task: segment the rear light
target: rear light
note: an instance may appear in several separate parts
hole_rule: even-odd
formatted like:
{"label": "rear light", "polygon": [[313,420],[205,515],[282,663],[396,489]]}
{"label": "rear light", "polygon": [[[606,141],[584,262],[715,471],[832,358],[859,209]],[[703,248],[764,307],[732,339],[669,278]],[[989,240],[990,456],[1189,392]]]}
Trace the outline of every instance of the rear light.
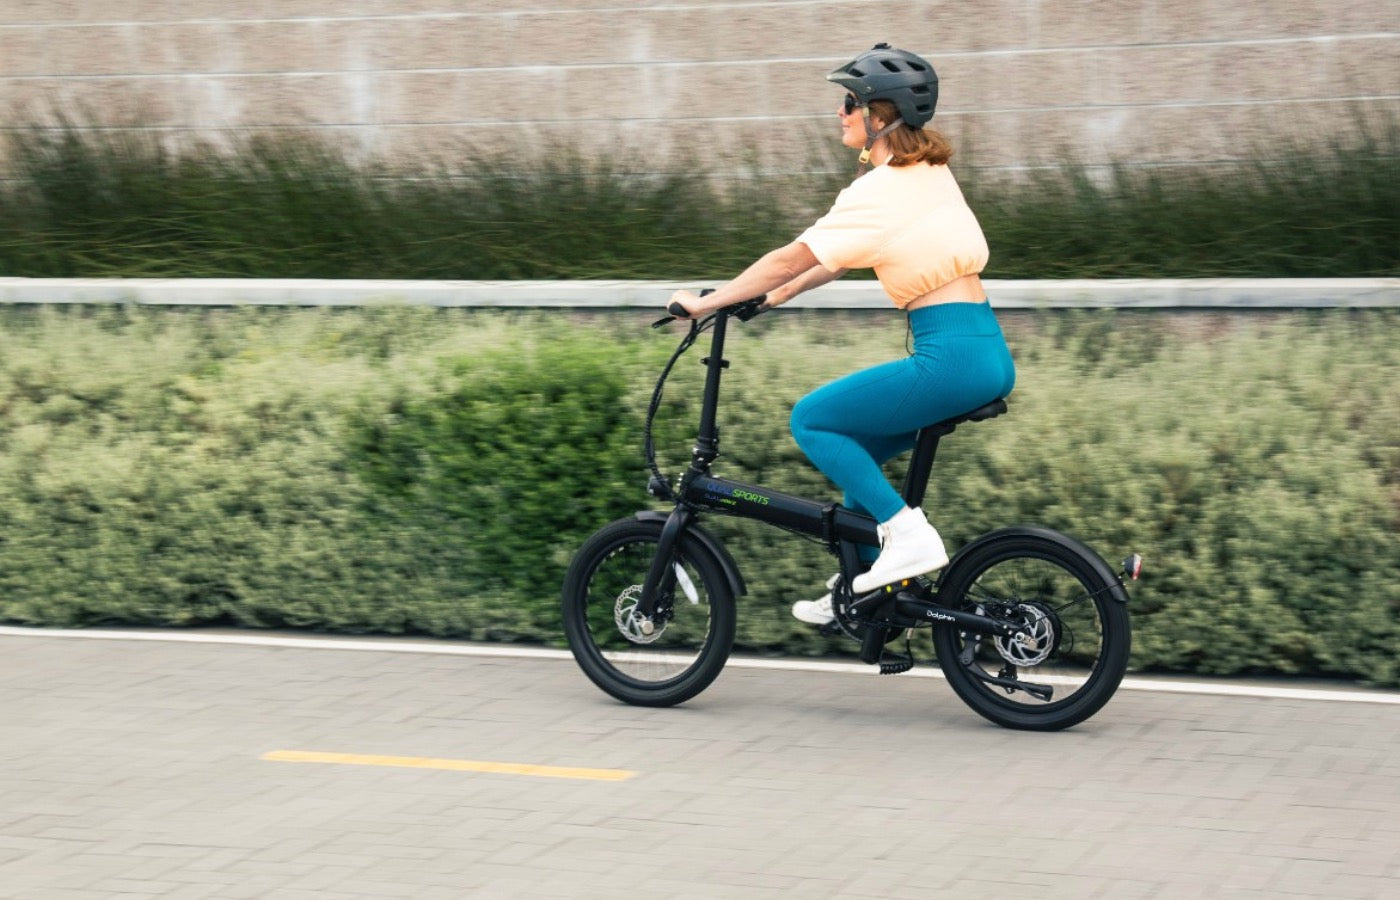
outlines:
{"label": "rear light", "polygon": [[1123,572],[1125,576],[1131,580],[1138,580],[1141,572],[1143,560],[1139,554],[1134,553],[1125,558],[1123,562]]}

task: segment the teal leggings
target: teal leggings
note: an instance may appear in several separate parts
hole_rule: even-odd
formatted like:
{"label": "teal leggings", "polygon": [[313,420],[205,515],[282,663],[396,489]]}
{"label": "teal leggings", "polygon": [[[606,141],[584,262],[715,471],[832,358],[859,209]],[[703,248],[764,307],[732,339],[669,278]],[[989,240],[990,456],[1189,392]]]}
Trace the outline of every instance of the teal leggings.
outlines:
{"label": "teal leggings", "polygon": [[797,443],[817,468],[845,491],[845,505],[884,522],[896,515],[905,503],[880,470],[884,462],[913,447],[919,428],[968,411],[1009,394],[1015,382],[1014,363],[989,303],[945,303],[921,308],[908,314],[915,344],[910,357],[862,370],[822,386],[800,400],[792,410],[791,427]]}

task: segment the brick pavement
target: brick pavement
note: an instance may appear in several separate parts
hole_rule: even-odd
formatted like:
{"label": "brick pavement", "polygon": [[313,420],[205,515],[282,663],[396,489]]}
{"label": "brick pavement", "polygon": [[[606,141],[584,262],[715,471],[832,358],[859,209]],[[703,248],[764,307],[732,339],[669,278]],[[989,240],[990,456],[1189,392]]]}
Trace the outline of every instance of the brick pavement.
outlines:
{"label": "brick pavement", "polygon": [[[88,900],[117,897],[228,898],[569,898],[1400,897],[1400,706],[1121,692],[1099,716],[1069,733],[1018,734],[983,723],[938,680],[729,669],[706,694],[675,710],[638,709],[616,704],[593,688],[571,662],[0,636],[0,897],[16,900]],[[636,770],[627,782],[590,782],[496,774],[265,761],[262,754],[283,749],[430,757]]]}

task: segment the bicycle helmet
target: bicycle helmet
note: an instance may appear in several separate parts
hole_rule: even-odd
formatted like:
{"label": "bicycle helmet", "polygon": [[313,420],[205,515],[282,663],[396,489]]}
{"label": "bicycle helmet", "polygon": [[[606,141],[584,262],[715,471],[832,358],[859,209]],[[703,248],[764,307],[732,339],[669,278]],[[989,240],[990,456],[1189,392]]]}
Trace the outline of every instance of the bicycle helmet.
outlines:
{"label": "bicycle helmet", "polygon": [[925,60],[910,52],[893,48],[888,43],[878,43],[870,50],[828,74],[827,80],[843,86],[866,106],[871,100],[883,99],[894,103],[904,123],[919,129],[933,117],[938,93],[938,79],[933,67]]}

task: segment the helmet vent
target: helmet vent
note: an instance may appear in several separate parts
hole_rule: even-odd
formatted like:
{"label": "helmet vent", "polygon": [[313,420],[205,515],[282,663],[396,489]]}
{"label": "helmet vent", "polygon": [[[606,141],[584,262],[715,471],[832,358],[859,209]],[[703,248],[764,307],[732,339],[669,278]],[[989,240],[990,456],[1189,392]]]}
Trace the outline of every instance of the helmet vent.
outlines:
{"label": "helmet vent", "polygon": [[897,73],[900,71],[898,66],[893,62],[889,60],[882,60],[880,61],[884,68],[891,72]]}

